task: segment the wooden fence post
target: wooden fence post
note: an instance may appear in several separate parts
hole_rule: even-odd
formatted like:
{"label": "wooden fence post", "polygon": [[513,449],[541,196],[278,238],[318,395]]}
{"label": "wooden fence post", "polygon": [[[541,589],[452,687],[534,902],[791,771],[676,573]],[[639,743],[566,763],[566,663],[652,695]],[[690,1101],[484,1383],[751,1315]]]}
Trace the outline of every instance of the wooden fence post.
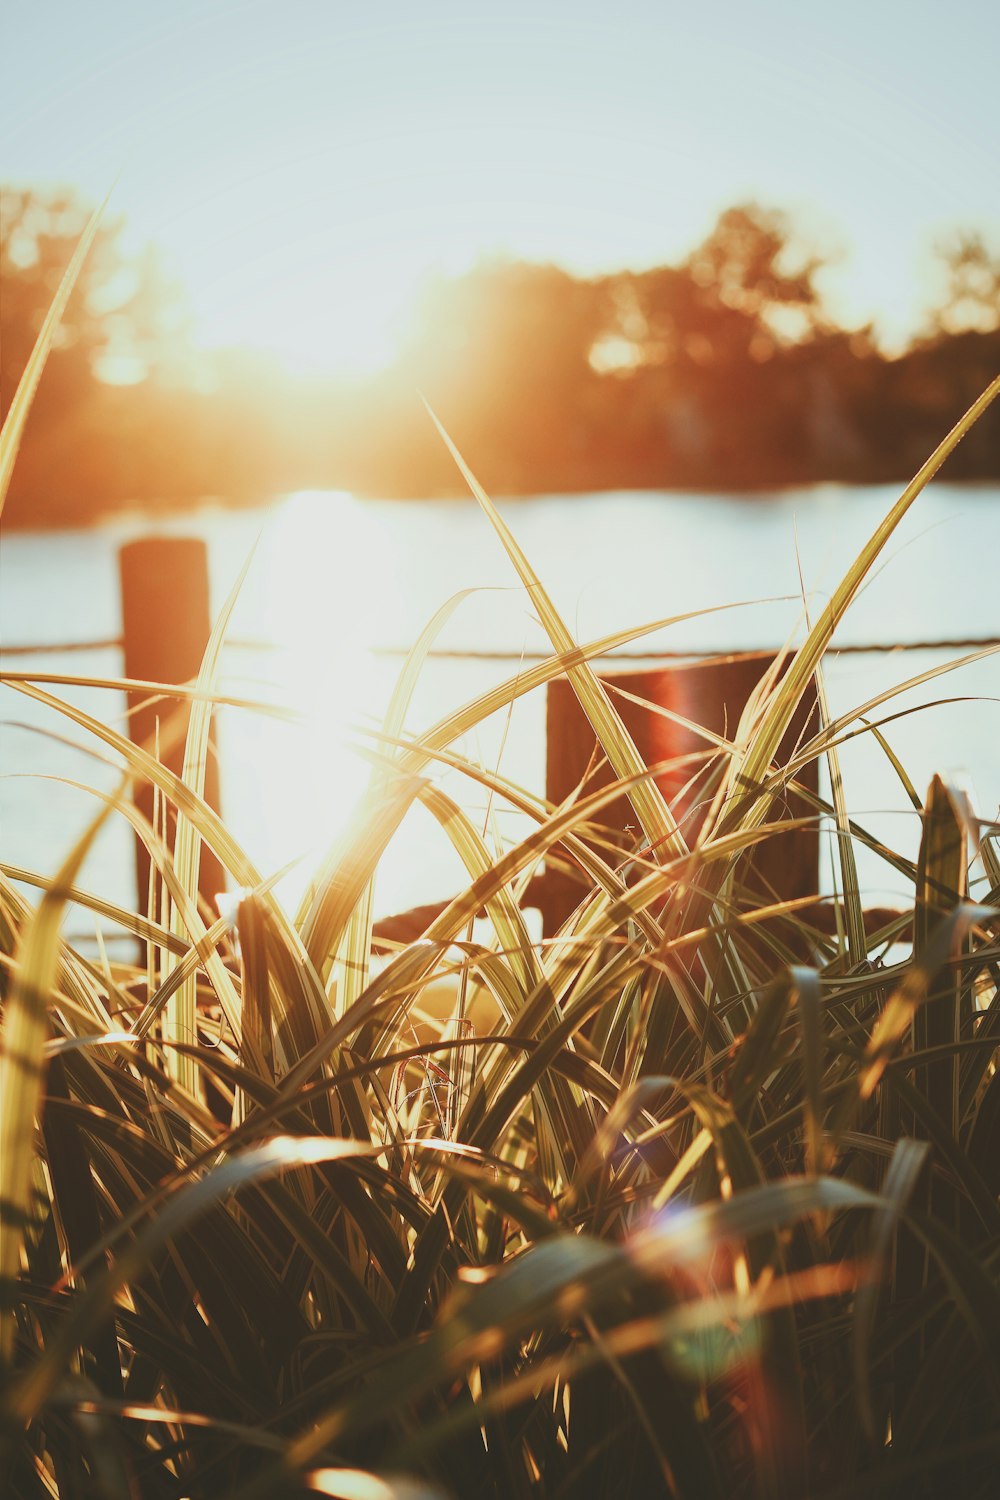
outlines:
{"label": "wooden fence post", "polygon": [[[121,549],[119,556],[124,645],[124,670],[127,678],[151,683],[182,684],[197,678],[210,632],[207,549],[200,539],[155,537],[132,542]],[[131,741],[154,753],[158,735],[160,762],[177,777],[181,775],[190,704],[140,690],[128,694]],[[214,852],[202,844],[198,891],[215,913],[215,895],[225,889],[225,871]],[[150,859],[144,844],[136,839],[136,870],[139,911],[145,909],[149,885]],[[219,773],[213,738],[206,771],[205,799],[214,810],[219,809]],[[150,822],[153,816],[153,788],[147,781],[135,781],[134,803]],[[173,851],[176,816],[174,806],[168,802],[166,823],[167,847]]]}
{"label": "wooden fence post", "polygon": [[[647,670],[601,675],[646,765],[694,755],[711,747],[702,736],[655,711],[658,705],[719,734],[733,735],[748,697],[774,659],[766,653]],[[553,803],[563,802],[586,777],[586,793],[608,785],[614,779],[568,680],[558,679],[548,687],[546,745],[546,797]],[[750,861],[745,881],[766,900],[812,896],[818,892],[819,848],[817,828],[812,827],[767,837]],[[542,909],[544,936],[552,936],[576,907],[584,893],[584,885],[553,863],[531,887],[532,902]],[[687,842],[692,842],[700,826],[697,788],[685,790],[700,768],[689,761],[654,778],[681,821]],[[636,817],[624,795],[605,808],[600,819],[601,835],[626,850],[637,847]],[[818,727],[815,688],[805,693],[777,755],[779,763],[788,759],[806,724],[813,733]],[[793,793],[788,799],[790,816],[814,816],[815,808]],[[811,792],[819,787],[815,760],[797,777]]]}

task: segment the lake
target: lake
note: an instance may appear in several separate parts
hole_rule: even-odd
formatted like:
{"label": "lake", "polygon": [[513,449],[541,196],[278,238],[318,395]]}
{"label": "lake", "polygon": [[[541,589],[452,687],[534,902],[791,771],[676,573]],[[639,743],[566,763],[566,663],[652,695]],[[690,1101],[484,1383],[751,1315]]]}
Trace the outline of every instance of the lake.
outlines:
{"label": "lake", "polygon": [[[259,511],[204,510],[151,524],[135,518],[75,532],[7,534],[0,543],[0,632],[6,669],[113,676],[122,672],[116,648],[28,656],[21,647],[116,638],[121,631],[116,552],[123,542],[151,531],[200,536],[208,542],[214,609],[221,606],[251,548],[256,548],[232,624],[222,687],[229,693],[301,709],[301,724],[283,724],[243,710],[223,710],[219,728],[224,816],[265,875],[296,861],[281,889],[293,902],[366,784],[368,766],[353,747],[379,720],[401,660],[391,652],[409,647],[436,610],[458,590],[476,590],[459,604],[436,644],[449,652],[511,653],[507,661],[452,657],[427,661],[407,725],[421,728],[516,670],[518,653],[545,650],[545,637],[489,523],[474,503],[360,501],[340,493],[305,491]],[[741,607],[685,620],[632,649],[695,652],[774,647],[803,637],[803,589],[813,618],[897,495],[896,488],[824,485],[750,497],[637,492],[509,501],[500,507],[578,641],[661,617],[740,602]],[[936,484],[917,500],[837,634],[837,643],[874,645],[999,636],[1000,486]],[[74,782],[108,789],[116,777],[71,725],[7,687],[0,730],[0,820],[4,860],[51,874],[95,809],[94,798]],[[995,818],[1000,797],[1000,670],[992,656],[907,692],[877,714],[936,704],[892,721],[884,731],[921,795],[935,770],[960,780],[981,815]],[[917,816],[884,753],[864,734],[843,746],[842,767],[853,816],[911,858],[920,835]],[[387,911],[452,894],[463,878],[441,831],[420,809],[407,821],[380,876],[378,907]],[[533,791],[544,788],[544,697],[536,692],[461,747]],[[833,713],[840,714],[958,654],[924,649],[830,656],[826,681]],[[122,823],[106,828],[87,862],[81,883],[120,904],[133,902],[130,834]],[[907,899],[904,883],[890,868],[861,849],[858,861],[868,896],[881,903]],[[95,688],[55,689],[100,717],[123,725],[122,695]],[[482,819],[483,793],[449,772],[444,785]],[[518,816],[500,812],[497,827],[505,839],[524,831]],[[73,914],[73,935],[90,938],[87,914]]]}

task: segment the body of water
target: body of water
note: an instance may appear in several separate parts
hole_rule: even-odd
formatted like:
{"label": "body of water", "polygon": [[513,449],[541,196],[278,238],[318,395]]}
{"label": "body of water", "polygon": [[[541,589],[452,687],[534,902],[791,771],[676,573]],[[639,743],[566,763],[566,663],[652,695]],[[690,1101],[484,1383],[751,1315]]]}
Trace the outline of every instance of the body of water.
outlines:
{"label": "body of water", "polygon": [[[450,658],[426,663],[408,725],[421,728],[517,669],[518,652],[545,650],[546,640],[490,526],[474,502],[362,502],[341,494],[310,491],[252,513],[206,509],[165,522],[123,521],[75,533],[9,533],[0,544],[0,632],[6,670],[115,676],[123,670],[117,648],[29,656],[23,646],[117,639],[121,629],[116,553],[124,541],[152,531],[201,536],[208,542],[214,608],[220,607],[251,548],[256,548],[233,621],[222,686],[230,693],[301,709],[302,723],[286,725],[240,709],[221,714],[223,812],[230,826],[264,874],[298,861],[284,888],[290,900],[350,813],[369,772],[349,743],[378,722],[400,664],[392,649],[409,647],[438,608],[459,590],[472,590],[451,616],[436,644],[452,652],[510,652],[510,661]],[[640,649],[695,652],[771,648],[802,638],[806,610],[813,618],[898,494],[892,487],[822,486],[756,497],[631,493],[525,499],[503,505],[503,512],[578,641],[673,614],[740,603],[740,607],[686,620],[640,643]],[[837,634],[839,644],[890,644],[1000,635],[995,559],[1000,558],[1000,487],[939,484],[919,497]],[[98,744],[47,709],[6,687],[0,727],[0,825],[4,860],[51,874],[96,807],[88,786],[108,788],[116,779]],[[960,780],[982,815],[995,818],[1000,797],[1000,667],[989,656],[908,692],[872,715],[901,714],[884,731],[921,795],[935,770]],[[894,848],[915,855],[919,823],[897,775],[869,734],[846,743],[841,755],[849,803],[856,818]],[[403,828],[381,877],[379,907],[397,909],[452,893],[463,878],[443,834],[418,810]],[[463,749],[536,792],[544,789],[544,696],[536,692],[487,725]],[[959,653],[924,650],[829,657],[827,686],[834,714],[842,714]],[[84,870],[83,884],[120,903],[133,903],[130,833],[122,822],[104,831]],[[872,900],[906,899],[905,885],[886,864],[859,850],[862,877]],[[104,720],[124,725],[122,696],[101,688],[51,688]],[[447,788],[480,816],[483,793],[449,772]],[[500,815],[499,834],[515,838],[524,828],[513,815]]]}

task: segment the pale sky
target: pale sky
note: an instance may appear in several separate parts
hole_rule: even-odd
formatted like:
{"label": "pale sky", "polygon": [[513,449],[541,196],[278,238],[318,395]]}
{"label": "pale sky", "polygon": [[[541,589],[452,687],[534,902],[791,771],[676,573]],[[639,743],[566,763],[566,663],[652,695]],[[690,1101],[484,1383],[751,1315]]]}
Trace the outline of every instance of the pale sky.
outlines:
{"label": "pale sky", "polygon": [[132,244],[156,241],[188,291],[202,343],[270,348],[297,366],[354,369],[383,360],[422,280],[502,254],[557,261],[583,273],[680,259],[704,235],[722,207],[751,198],[787,210],[816,245],[841,256],[824,283],[836,312],[851,323],[873,317],[890,340],[912,330],[933,295],[933,241],[959,227],[984,229],[1000,249],[1000,6],[987,0],[844,0],[822,6],[806,0],[707,0],[688,6],[669,0],[506,0],[486,6],[471,0],[196,0],[22,0],[2,21],[4,73],[0,102],[0,180],[17,185],[74,184],[97,200],[120,171],[111,210],[128,216]]}

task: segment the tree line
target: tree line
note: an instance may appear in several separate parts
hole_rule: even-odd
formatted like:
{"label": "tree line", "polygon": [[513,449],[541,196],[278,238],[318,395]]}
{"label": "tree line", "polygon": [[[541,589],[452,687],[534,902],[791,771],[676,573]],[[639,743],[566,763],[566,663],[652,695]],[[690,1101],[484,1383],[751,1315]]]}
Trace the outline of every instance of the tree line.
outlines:
{"label": "tree line", "polygon": [[[129,264],[120,254],[120,222],[101,229],[41,382],[12,485],[5,521],[20,526],[70,525],[126,508],[171,509],[212,496],[238,505],[307,486],[406,498],[463,493],[462,483],[423,409],[423,392],[489,489],[507,495],[653,487],[740,490],[824,480],[875,482],[905,479],[1000,368],[1000,262],[976,233],[958,238],[947,253],[947,294],[926,327],[901,354],[886,354],[871,327],[845,329],[831,317],[816,286],[823,261],[804,252],[782,213],[747,204],[724,211],[704,241],[679,264],[582,279],[554,265],[498,262],[435,285],[391,365],[364,383],[292,377],[276,361],[235,351],[212,360],[210,383],[190,377],[181,297],[167,285],[153,255]],[[6,410],[40,323],[87,215],[76,200],[7,192],[0,218],[0,410]],[[980,422],[948,464],[950,478],[1000,479],[1000,411]]]}

